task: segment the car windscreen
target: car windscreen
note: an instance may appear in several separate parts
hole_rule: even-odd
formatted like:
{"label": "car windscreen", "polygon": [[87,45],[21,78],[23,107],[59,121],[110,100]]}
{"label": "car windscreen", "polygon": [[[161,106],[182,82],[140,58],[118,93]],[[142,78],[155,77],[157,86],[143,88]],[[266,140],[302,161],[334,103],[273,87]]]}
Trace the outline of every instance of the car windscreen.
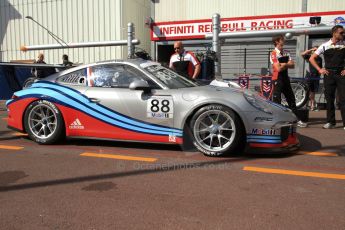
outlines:
{"label": "car windscreen", "polygon": [[177,73],[167,68],[160,65],[150,65],[145,67],[144,68],[144,69],[154,76],[157,80],[161,82],[169,88],[172,89],[185,88],[190,87],[194,87],[198,86],[198,83],[193,81],[193,80],[180,75]]}

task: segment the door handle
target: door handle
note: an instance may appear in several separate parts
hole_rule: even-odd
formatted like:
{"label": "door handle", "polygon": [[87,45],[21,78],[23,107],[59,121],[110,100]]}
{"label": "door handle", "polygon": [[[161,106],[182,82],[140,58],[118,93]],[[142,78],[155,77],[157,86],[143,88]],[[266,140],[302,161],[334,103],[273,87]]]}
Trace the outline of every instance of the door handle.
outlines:
{"label": "door handle", "polygon": [[99,103],[100,101],[100,99],[96,98],[90,98],[90,101],[94,103]]}

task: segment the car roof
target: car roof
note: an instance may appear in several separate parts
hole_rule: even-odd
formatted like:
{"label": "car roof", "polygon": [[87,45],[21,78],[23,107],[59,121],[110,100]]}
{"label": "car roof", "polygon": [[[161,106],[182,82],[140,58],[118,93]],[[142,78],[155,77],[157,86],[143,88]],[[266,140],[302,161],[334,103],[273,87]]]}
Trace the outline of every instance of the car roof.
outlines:
{"label": "car roof", "polygon": [[132,59],[116,59],[110,60],[100,61],[93,63],[79,65],[75,67],[71,68],[68,69],[49,76],[45,78],[44,79],[44,80],[49,81],[53,81],[58,77],[62,75],[66,74],[83,69],[88,67],[101,65],[108,64],[112,64],[125,63],[133,65],[138,67],[141,65],[139,64],[145,63],[152,62],[152,61],[139,58],[136,58]]}

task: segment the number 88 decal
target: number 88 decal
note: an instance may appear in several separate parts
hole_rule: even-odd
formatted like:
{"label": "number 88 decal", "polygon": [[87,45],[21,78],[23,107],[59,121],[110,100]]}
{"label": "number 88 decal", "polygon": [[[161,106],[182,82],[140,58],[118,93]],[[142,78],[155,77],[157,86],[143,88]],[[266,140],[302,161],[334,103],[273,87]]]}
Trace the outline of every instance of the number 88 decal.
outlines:
{"label": "number 88 decal", "polygon": [[160,102],[159,100],[155,99],[154,98],[151,102],[151,111],[154,112],[158,112],[160,111],[164,113],[169,113],[170,111],[170,104],[169,100],[164,99],[164,100],[161,101],[161,106],[159,106]]}

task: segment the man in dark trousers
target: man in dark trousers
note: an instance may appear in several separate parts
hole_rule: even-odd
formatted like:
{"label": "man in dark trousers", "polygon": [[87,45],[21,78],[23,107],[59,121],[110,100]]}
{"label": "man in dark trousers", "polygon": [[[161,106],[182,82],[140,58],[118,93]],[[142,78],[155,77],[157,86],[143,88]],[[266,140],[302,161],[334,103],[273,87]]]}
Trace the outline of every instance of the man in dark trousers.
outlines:
{"label": "man in dark trousers", "polygon": [[[345,48],[344,35],[345,31],[342,25],[336,25],[331,30],[332,34],[332,38],[327,42],[322,44],[309,59],[310,63],[315,67],[320,74],[324,75],[324,80],[325,94],[327,110],[327,122],[322,128],[329,129],[334,128],[336,124],[335,113],[335,91],[338,91],[339,98],[339,102],[344,129],[345,131],[345,63]],[[325,67],[319,66],[316,60],[323,53],[325,63]]]}
{"label": "man in dark trousers", "polygon": [[273,74],[272,78],[273,82],[273,90],[272,101],[276,103],[281,104],[281,94],[284,94],[285,97],[290,109],[294,112],[298,119],[297,127],[307,128],[307,124],[301,121],[297,113],[295,98],[293,91],[290,84],[290,80],[288,74],[288,68],[294,68],[295,64],[290,55],[286,50],[282,50],[285,42],[284,36],[280,35],[272,38],[272,39],[275,49],[271,52],[270,59],[272,66],[273,70]]}
{"label": "man in dark trousers", "polygon": [[187,51],[184,50],[183,46],[181,41],[178,41],[174,43],[174,47],[175,53],[171,56],[169,66],[170,68],[175,70],[178,73],[184,76],[188,76],[193,79],[197,78],[200,72],[201,68],[199,60],[195,57],[194,53]]}

